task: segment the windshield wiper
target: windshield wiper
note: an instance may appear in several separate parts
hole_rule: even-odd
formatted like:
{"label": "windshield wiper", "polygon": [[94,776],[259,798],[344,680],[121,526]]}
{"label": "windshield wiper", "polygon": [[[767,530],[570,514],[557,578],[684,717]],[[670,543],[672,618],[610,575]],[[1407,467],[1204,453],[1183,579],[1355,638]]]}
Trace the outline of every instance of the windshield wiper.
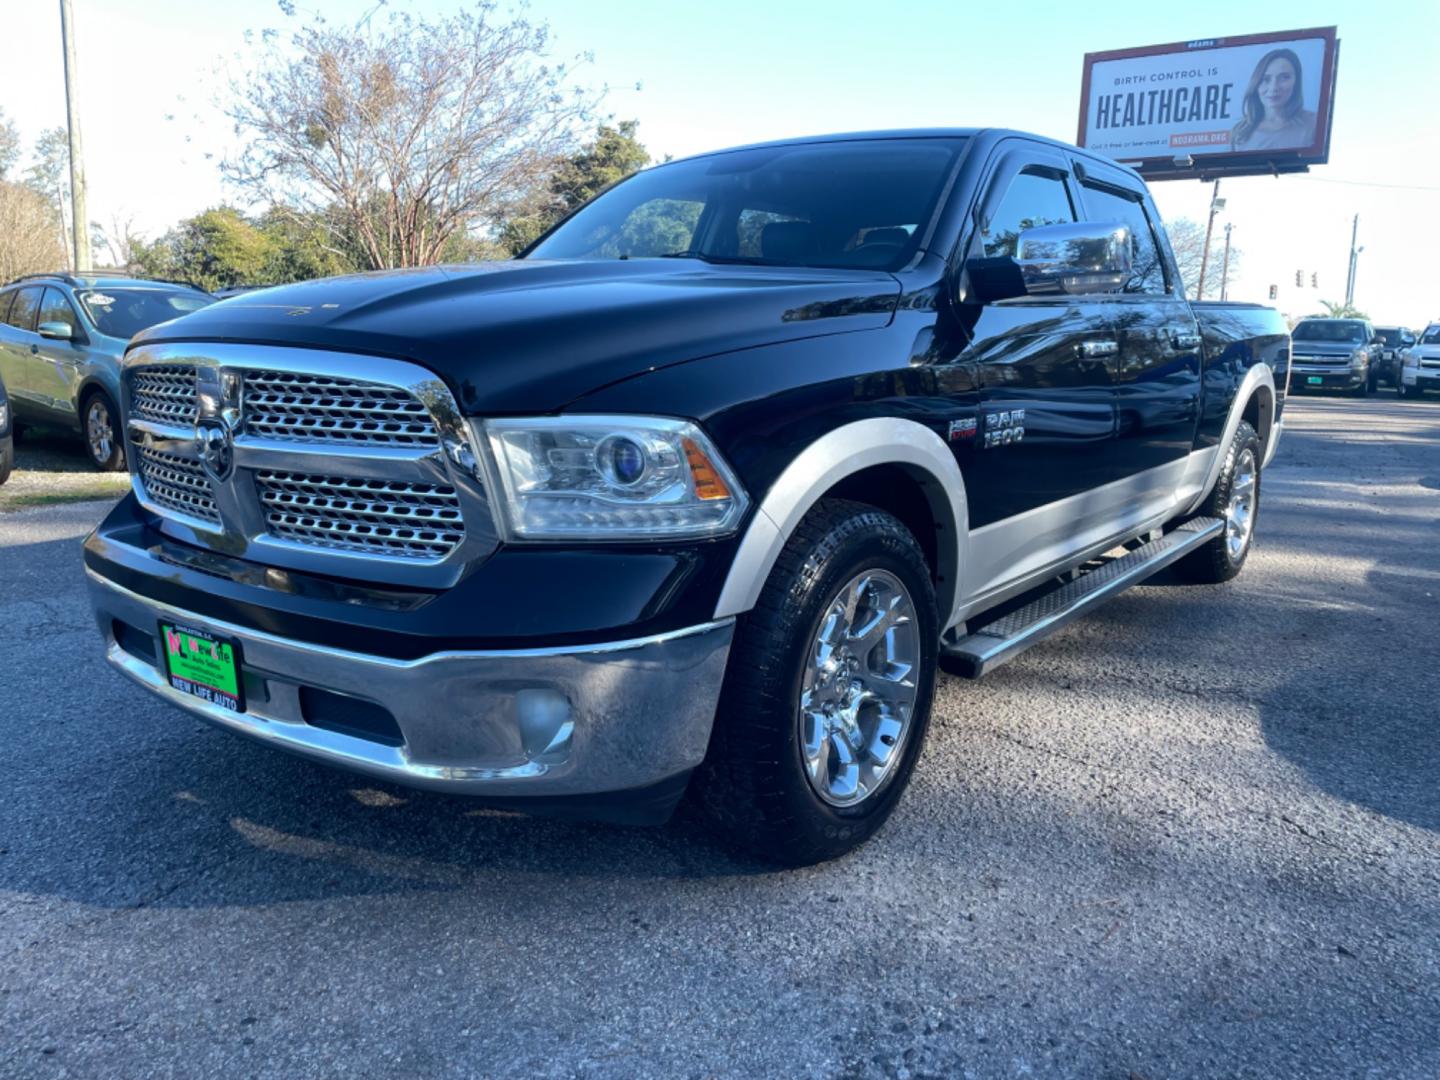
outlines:
{"label": "windshield wiper", "polygon": [[664,258],[690,258],[713,264],[757,265],[782,265],[773,261],[757,257],[718,255],[689,250],[663,253],[655,257]]}

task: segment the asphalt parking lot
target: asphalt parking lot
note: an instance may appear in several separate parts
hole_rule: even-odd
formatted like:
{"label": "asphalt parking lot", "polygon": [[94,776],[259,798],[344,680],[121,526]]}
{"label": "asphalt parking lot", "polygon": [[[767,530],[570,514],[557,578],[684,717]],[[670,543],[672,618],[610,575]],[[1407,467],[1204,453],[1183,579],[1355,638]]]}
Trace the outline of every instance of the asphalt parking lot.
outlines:
{"label": "asphalt parking lot", "polygon": [[0,515],[0,1074],[17,1076],[426,1075],[573,1077],[1275,1076],[1434,1078],[1440,1066],[1440,401],[1385,398],[1295,401],[1278,461],[1265,475],[1257,547],[1243,577],[1221,588],[1161,582],[1132,592],[978,684],[943,678],[930,739],[909,796],[879,839],[847,860],[781,874],[725,854],[688,817],[655,831],[504,817],[459,801],[377,786],[249,744],[159,705],[105,668],[83,593],[77,541],[104,510],[93,502]]}

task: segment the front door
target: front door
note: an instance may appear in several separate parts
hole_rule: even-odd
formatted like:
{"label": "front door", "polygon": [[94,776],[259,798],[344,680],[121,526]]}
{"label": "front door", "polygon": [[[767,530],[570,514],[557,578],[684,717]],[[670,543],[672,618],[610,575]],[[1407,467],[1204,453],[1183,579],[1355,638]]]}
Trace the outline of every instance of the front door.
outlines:
{"label": "front door", "polygon": [[[973,365],[980,388],[981,414],[968,450],[957,449],[968,497],[972,564],[966,571],[967,593],[977,597],[1066,556],[1076,540],[1100,523],[1090,492],[1104,482],[1113,454],[1116,420],[1109,366],[1119,352],[1107,297],[1048,295],[1019,297],[991,303],[959,305],[971,339],[961,359]],[[985,187],[975,234],[967,247],[969,258],[1014,256],[1019,232],[1032,227],[1078,220],[1069,163],[1059,154],[1033,144],[1001,156]]]}

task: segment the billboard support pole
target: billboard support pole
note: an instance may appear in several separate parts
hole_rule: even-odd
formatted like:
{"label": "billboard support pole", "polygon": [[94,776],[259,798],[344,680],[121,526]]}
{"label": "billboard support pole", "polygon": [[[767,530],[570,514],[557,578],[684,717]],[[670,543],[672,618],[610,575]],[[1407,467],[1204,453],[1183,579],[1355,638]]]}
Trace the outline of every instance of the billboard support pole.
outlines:
{"label": "billboard support pole", "polygon": [[1225,240],[1224,256],[1222,266],[1222,280],[1220,294],[1220,300],[1225,302],[1228,298],[1228,266],[1230,255],[1232,223],[1227,222],[1224,228]]}
{"label": "billboard support pole", "polygon": [[1214,218],[1217,212],[1217,203],[1220,181],[1217,177],[1214,183],[1202,254],[1202,259],[1197,289],[1197,300],[1203,300],[1209,255],[1212,239]]}

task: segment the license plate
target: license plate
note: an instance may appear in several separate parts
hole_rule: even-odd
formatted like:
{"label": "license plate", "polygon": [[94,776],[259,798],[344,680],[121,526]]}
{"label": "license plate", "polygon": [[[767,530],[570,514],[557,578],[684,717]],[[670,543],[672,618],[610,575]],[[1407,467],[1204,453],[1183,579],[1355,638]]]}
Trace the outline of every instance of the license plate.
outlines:
{"label": "license plate", "polygon": [[1307,385],[1323,385],[1324,380],[1323,377],[1317,376],[1311,376],[1307,378]]}
{"label": "license plate", "polygon": [[243,688],[240,673],[240,654],[238,644],[196,628],[162,621],[159,625],[161,646],[169,683],[173,688],[230,711],[244,712]]}

